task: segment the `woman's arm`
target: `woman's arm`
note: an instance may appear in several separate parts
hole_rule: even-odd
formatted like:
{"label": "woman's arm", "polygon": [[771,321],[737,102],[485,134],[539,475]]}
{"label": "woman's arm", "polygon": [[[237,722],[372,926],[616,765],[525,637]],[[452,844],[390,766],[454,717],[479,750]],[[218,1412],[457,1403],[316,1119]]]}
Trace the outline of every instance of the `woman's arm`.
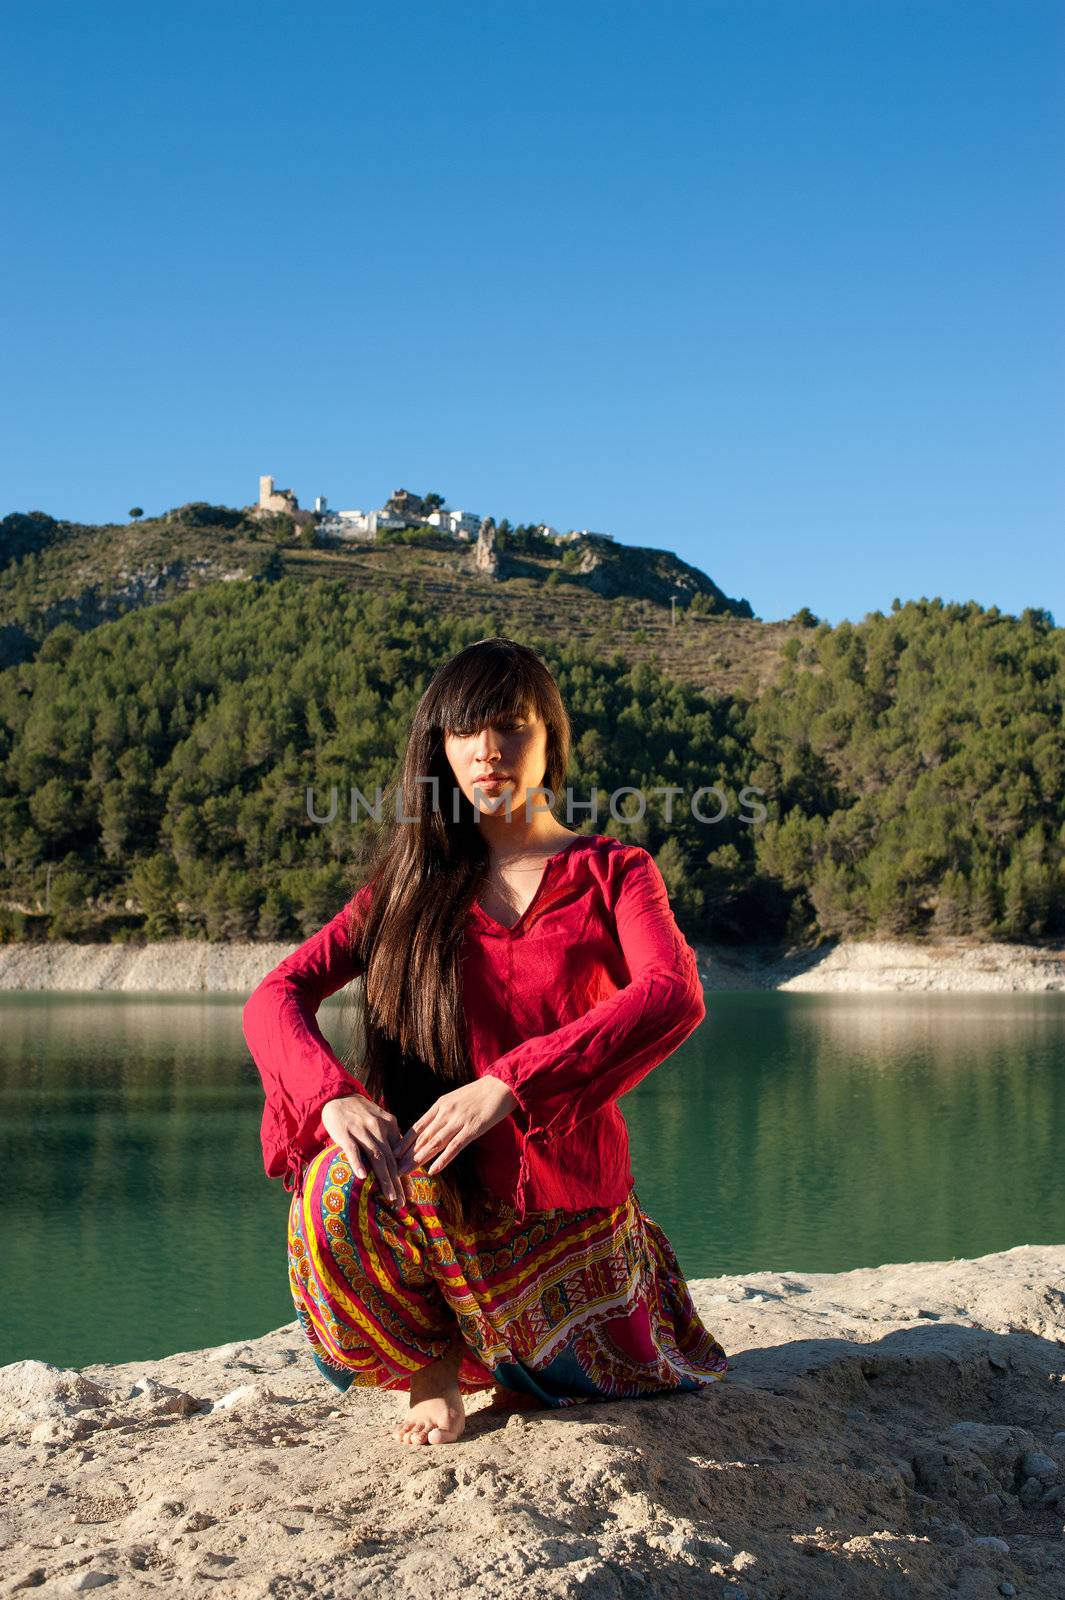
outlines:
{"label": "woman's arm", "polygon": [[572,1021],[548,1033],[528,1038],[495,1060],[485,1071],[505,1083],[520,1104],[512,1115],[523,1133],[549,1141],[564,1136],[592,1112],[626,1093],[676,1049],[704,1019],[706,1007],[695,955],[677,927],[662,874],[648,852],[636,846],[621,866],[621,880],[614,908],[618,938],[631,975],[631,982]]}
{"label": "woman's arm", "polygon": [[265,1170],[270,1177],[284,1176],[285,1190],[295,1189],[300,1166],[330,1139],[321,1122],[321,1108],[332,1099],[367,1092],[345,1069],[315,1021],[322,1001],[364,970],[348,934],[353,913],[357,919],[367,908],[373,885],[364,885],[340,912],[263,978],[242,1009],[243,1034],[260,1075],[266,1095],[261,1131]]}

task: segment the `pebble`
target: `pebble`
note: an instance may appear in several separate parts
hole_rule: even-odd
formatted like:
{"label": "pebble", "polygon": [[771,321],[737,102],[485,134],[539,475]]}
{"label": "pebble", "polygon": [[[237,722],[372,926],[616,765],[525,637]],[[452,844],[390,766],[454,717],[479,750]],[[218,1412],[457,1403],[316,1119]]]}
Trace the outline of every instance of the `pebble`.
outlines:
{"label": "pebble", "polygon": [[1015,1596],[1017,1592],[1014,1586],[1008,1582],[1003,1582],[999,1587],[999,1591],[1003,1596],[1010,1597]]}
{"label": "pebble", "polygon": [[79,1592],[102,1586],[116,1580],[117,1574],[93,1568],[87,1568],[81,1570],[72,1577],[68,1585],[69,1590]]}
{"label": "pebble", "polygon": [[184,1519],[179,1528],[180,1533],[195,1533],[204,1531],[216,1525],[218,1519],[203,1511],[193,1511]]}
{"label": "pebble", "polygon": [[1027,1477],[1022,1484],[1018,1494],[1019,1499],[1022,1505],[1029,1508],[1042,1502],[1044,1491],[1044,1485],[1038,1477]]}
{"label": "pebble", "polygon": [[146,1400],[158,1411],[165,1414],[173,1413],[183,1416],[191,1415],[201,1409],[200,1401],[174,1386],[161,1383],[150,1375],[145,1375],[133,1382],[128,1391],[127,1400]]}
{"label": "pebble", "polygon": [[1006,1540],[994,1535],[977,1536],[972,1542],[992,1552],[1009,1555],[1010,1547]]}
{"label": "pebble", "polygon": [[97,1428],[96,1420],[82,1416],[64,1417],[53,1417],[40,1420],[32,1429],[29,1437],[33,1443],[52,1444],[73,1443],[84,1438]]}
{"label": "pebble", "polygon": [[1033,1477],[1040,1480],[1046,1485],[1054,1484],[1058,1474],[1057,1462],[1045,1452],[1030,1449],[1023,1454],[1021,1462],[1021,1470],[1026,1477]]}
{"label": "pebble", "polygon": [[228,1392],[213,1403],[211,1410],[215,1412],[226,1410],[238,1405],[242,1405],[255,1400],[257,1393],[256,1384],[244,1384]]}

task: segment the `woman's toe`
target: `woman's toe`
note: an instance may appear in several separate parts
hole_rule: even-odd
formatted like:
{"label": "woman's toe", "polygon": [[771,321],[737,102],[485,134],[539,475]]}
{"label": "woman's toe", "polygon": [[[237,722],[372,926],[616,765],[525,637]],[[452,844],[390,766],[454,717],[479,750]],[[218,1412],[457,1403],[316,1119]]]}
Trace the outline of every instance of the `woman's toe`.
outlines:
{"label": "woman's toe", "polygon": [[461,1423],[457,1425],[451,1423],[447,1426],[433,1425],[428,1434],[428,1442],[432,1444],[454,1442],[460,1435],[462,1431]]}

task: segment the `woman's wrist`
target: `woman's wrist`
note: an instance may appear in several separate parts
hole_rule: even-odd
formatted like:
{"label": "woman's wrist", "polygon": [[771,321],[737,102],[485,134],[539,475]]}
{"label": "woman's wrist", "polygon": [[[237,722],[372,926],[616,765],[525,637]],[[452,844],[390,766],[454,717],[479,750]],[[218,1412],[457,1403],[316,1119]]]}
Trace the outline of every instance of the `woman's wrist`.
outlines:
{"label": "woman's wrist", "polygon": [[484,1079],[489,1079],[500,1087],[503,1093],[504,1110],[508,1114],[512,1111],[518,1109],[520,1103],[509,1086],[493,1074],[489,1073],[482,1075]]}

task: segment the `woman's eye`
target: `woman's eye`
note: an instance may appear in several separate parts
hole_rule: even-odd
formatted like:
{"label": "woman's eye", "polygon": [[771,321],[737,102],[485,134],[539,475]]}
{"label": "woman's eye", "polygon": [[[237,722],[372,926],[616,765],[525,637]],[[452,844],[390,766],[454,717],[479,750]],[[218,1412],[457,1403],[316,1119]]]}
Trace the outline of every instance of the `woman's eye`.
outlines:
{"label": "woman's eye", "polygon": [[[499,726],[507,731],[520,731],[525,728],[526,724],[525,720],[512,720],[500,723]],[[460,739],[475,737],[478,730],[463,728],[450,729],[451,736]]]}

